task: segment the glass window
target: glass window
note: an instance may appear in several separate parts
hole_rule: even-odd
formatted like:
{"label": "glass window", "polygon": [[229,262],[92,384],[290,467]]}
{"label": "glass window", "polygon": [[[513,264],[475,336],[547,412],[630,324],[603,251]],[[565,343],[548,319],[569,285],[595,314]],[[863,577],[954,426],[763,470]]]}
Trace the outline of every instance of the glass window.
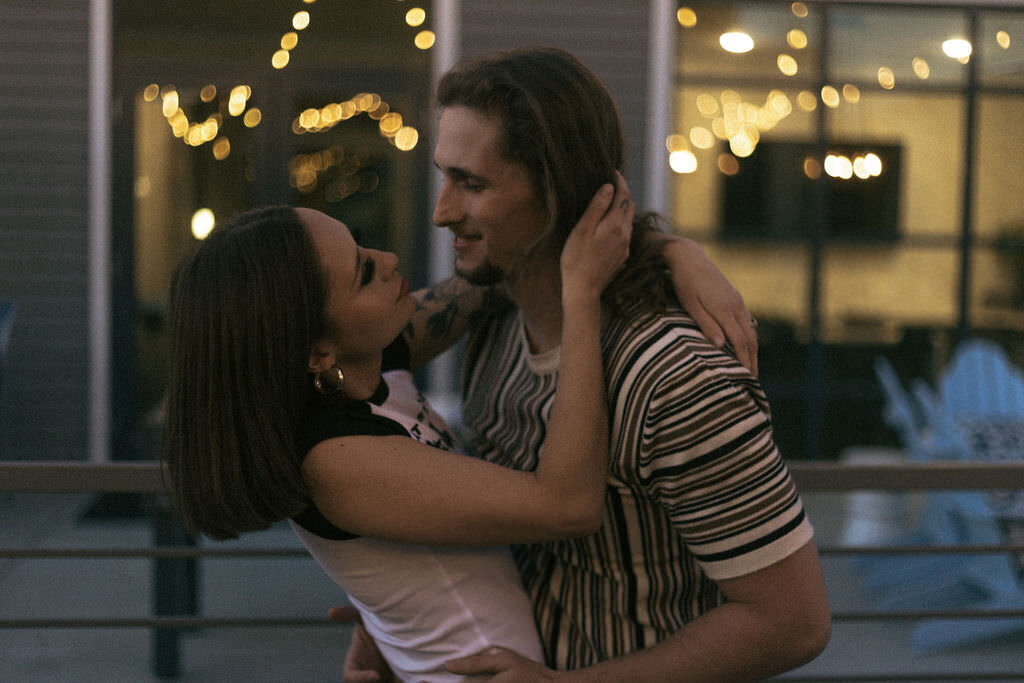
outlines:
{"label": "glass window", "polygon": [[[882,423],[882,395],[873,391],[873,358],[885,354],[906,374],[932,380],[961,334],[997,336],[1011,355],[1024,352],[1024,203],[1024,12],[947,6],[838,2],[802,3],[722,2],[681,4],[673,129],[666,143],[670,156],[670,216],[678,231],[699,240],[743,293],[748,306],[761,321],[761,378],[777,410],[777,437],[791,457],[836,457],[845,446],[861,443],[898,444]],[[724,33],[746,33],[748,51],[730,53]],[[966,204],[972,249],[964,268],[963,238]],[[821,451],[804,454],[804,443]]]}
{"label": "glass window", "polygon": [[981,15],[977,50],[979,62],[979,79],[983,86],[1000,87],[1024,88],[1024,17],[1021,13],[997,12],[987,12]]}
{"label": "glass window", "polygon": [[860,84],[877,83],[883,88],[902,87],[910,84],[936,86],[963,85],[966,81],[966,61],[956,59],[963,44],[946,41],[961,41],[966,42],[969,56],[969,33],[966,13],[960,10],[871,7],[858,6],[848,7],[839,4],[828,7],[828,24],[830,28],[828,61],[830,74],[835,78],[851,80]]}
{"label": "glass window", "polygon": [[788,4],[775,2],[702,2],[685,4],[678,9],[677,18],[679,25],[678,71],[685,77],[705,78],[709,76],[720,76],[762,80],[815,79],[820,58],[820,14],[801,3]]}

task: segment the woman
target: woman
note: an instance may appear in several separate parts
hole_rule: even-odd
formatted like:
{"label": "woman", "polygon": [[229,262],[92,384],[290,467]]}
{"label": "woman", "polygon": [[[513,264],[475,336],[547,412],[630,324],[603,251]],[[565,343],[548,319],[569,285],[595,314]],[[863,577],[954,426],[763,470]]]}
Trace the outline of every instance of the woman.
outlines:
{"label": "woman", "polygon": [[410,680],[448,680],[443,661],[501,644],[538,660],[542,658],[527,599],[505,548],[467,548],[592,534],[600,522],[604,488],[607,433],[599,341],[601,291],[627,257],[633,210],[608,184],[597,194],[567,244],[562,262],[565,349],[542,465],[534,472],[519,472],[449,452],[458,448],[448,429],[413,386],[402,331],[417,307],[393,255],[357,246],[345,225],[317,211],[279,207],[257,210],[214,232],[176,272],[171,295],[172,369],[168,403],[167,458],[177,505],[189,529],[225,539],[287,518],[327,572],[346,591],[398,676]]}

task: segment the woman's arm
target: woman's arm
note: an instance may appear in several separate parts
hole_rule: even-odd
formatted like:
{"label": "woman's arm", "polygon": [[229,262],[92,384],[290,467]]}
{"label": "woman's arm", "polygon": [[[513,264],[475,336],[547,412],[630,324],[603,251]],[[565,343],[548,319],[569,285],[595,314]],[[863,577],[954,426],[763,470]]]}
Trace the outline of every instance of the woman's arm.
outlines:
{"label": "woman's arm", "polygon": [[606,479],[608,434],[600,344],[600,292],[626,260],[633,208],[608,186],[597,194],[565,245],[562,258],[562,344],[558,384],[547,435],[535,472],[524,472],[436,449],[404,437],[353,436],[326,440],[312,449],[302,465],[318,509],[335,525],[361,535],[407,542],[446,544],[489,544],[548,540],[592,533],[600,523]]}
{"label": "woman's arm", "polygon": [[654,231],[646,239],[661,243],[663,256],[670,270],[674,288],[680,303],[695,321],[711,342],[720,348],[727,338],[741,363],[756,377],[758,370],[757,356],[758,344],[755,319],[747,309],[740,294],[696,242],[690,239]]}

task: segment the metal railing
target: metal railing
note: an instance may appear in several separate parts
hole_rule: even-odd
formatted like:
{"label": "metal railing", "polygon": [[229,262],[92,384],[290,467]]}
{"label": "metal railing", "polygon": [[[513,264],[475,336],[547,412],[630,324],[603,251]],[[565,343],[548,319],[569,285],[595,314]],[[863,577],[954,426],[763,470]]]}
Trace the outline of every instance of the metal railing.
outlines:
{"label": "metal railing", "polygon": [[[0,559],[81,558],[151,558],[154,562],[155,614],[133,618],[28,618],[0,619],[0,628],[153,628],[152,666],[155,676],[176,677],[180,669],[179,630],[218,627],[274,627],[332,625],[326,617],[196,617],[195,563],[202,558],[275,558],[303,556],[306,551],[296,548],[230,548],[200,547],[177,526],[165,504],[151,507],[155,543],[152,547],[60,548],[0,548]],[[1024,490],[1024,463],[933,462],[927,463],[872,464],[801,461],[788,464],[801,492],[981,490]],[[165,497],[164,471],[156,462],[131,462],[98,464],[75,462],[0,462],[0,493],[122,493],[149,494],[157,500]],[[871,555],[1024,553],[1024,543],[979,545],[925,546],[819,546],[821,555]],[[871,610],[833,611],[833,621],[914,620],[926,618],[1024,618],[1024,609]],[[1024,660],[1019,671],[956,676],[961,679],[982,680],[1024,678]],[[896,671],[882,675],[859,677],[855,680],[910,680]],[[937,680],[950,677],[938,673],[931,675],[914,674],[912,680]]]}

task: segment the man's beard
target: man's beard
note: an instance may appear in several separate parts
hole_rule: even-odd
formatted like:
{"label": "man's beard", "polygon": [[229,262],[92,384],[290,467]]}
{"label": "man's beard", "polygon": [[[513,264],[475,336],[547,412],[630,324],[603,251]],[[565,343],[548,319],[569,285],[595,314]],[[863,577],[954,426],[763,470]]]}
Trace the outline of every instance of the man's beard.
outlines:
{"label": "man's beard", "polygon": [[471,284],[477,286],[489,286],[498,284],[502,282],[506,279],[506,274],[502,269],[491,263],[487,262],[473,269],[460,269],[457,265],[455,269],[457,274]]}

